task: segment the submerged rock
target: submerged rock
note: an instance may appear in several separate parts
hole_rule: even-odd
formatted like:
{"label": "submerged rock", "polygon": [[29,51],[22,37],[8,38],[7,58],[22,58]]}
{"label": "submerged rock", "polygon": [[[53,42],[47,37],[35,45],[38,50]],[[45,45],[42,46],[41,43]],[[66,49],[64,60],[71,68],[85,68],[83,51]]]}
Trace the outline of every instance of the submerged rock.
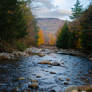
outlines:
{"label": "submerged rock", "polygon": [[23,77],[21,77],[17,80],[25,80],[25,78]]}
{"label": "submerged rock", "polygon": [[38,63],[39,64],[50,64],[51,66],[51,62],[47,60],[45,60]]}
{"label": "submerged rock", "polygon": [[38,78],[41,78],[41,76],[39,75],[35,76]]}
{"label": "submerged rock", "polygon": [[58,80],[63,81],[65,80],[61,78],[57,78],[59,79]]}
{"label": "submerged rock", "polygon": [[56,72],[50,72],[50,74],[56,74]]}
{"label": "submerged rock", "polygon": [[65,80],[70,81],[70,79],[68,78]]}
{"label": "submerged rock", "polygon": [[51,65],[55,66],[59,66],[62,65],[58,62],[52,62]]}
{"label": "submerged rock", "polygon": [[74,90],[70,91],[73,92],[78,92],[80,91]]}
{"label": "submerged rock", "polygon": [[33,82],[37,82],[38,84],[38,81],[36,80],[32,80],[32,79],[29,81]]}
{"label": "submerged rock", "polygon": [[41,57],[46,56],[44,54],[40,53],[38,53],[38,56]]}
{"label": "submerged rock", "polygon": [[51,90],[48,92],[57,92],[55,90]]}
{"label": "submerged rock", "polygon": [[65,83],[64,81],[64,85],[69,85],[69,82],[66,81]]}

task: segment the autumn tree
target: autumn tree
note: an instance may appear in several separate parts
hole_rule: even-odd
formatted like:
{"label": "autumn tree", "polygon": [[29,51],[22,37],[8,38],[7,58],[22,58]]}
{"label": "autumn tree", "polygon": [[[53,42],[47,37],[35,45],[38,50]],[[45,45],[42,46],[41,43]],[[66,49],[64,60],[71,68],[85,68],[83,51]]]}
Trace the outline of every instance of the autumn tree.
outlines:
{"label": "autumn tree", "polygon": [[42,30],[41,29],[38,33],[38,46],[45,44],[44,43],[44,35]]}
{"label": "autumn tree", "polygon": [[74,4],[74,8],[72,8],[72,16],[69,17],[72,19],[76,19],[80,17],[83,12],[83,10],[82,5],[81,5],[79,0],[77,0],[75,6]]}
{"label": "autumn tree", "polygon": [[49,34],[49,45],[55,45],[56,41],[56,38],[54,34],[50,33]]}

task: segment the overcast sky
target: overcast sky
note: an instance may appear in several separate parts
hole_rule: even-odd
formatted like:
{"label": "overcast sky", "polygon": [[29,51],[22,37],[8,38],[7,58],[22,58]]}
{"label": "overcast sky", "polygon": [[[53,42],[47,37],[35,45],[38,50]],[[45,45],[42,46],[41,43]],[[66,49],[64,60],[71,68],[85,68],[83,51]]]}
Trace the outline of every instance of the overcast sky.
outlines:
{"label": "overcast sky", "polygon": [[[71,15],[72,12],[71,9],[74,5],[76,1],[77,0],[33,0],[32,5],[32,11],[35,16],[35,17],[40,18],[58,18],[66,20],[68,20],[70,15]],[[85,6],[89,5],[88,4],[88,0],[80,0],[82,5]]]}

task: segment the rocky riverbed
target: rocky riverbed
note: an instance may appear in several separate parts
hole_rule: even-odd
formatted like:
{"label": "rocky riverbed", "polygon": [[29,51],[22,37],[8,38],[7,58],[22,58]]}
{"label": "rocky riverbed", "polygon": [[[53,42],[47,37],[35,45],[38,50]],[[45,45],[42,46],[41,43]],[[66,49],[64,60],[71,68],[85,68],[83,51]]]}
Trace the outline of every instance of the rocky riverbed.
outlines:
{"label": "rocky riverbed", "polygon": [[[73,56],[68,53],[65,54],[64,51],[60,52],[60,50],[54,49],[55,50],[46,49],[30,48],[23,52],[13,52],[14,54],[13,58],[15,58],[16,59],[10,59],[11,57],[7,60],[7,58],[3,60],[4,59],[1,59],[0,64],[0,92],[64,92],[64,90],[68,87],[73,86],[90,85],[92,84],[92,61],[91,61],[86,58],[77,56]],[[16,61],[17,57],[19,59]],[[11,53],[8,54],[12,55]],[[20,54],[15,54],[18,53]],[[20,60],[19,58],[20,56]],[[16,55],[16,58],[15,57]]]}
{"label": "rocky riverbed", "polygon": [[67,49],[63,50],[65,49],[60,49],[54,48],[50,49],[52,48],[48,49],[42,48],[37,48],[33,47],[31,48],[27,48],[24,52],[18,51],[14,51],[11,53],[6,53],[8,52],[2,53],[0,53],[0,61],[3,60],[17,60],[21,57],[28,57],[32,55],[44,56],[44,54],[48,54],[52,52],[55,52],[59,54],[63,54],[67,55],[78,56],[88,58],[90,60],[92,60],[92,54],[89,54],[89,55],[81,52],[79,51],[74,50],[70,49],[72,50]]}

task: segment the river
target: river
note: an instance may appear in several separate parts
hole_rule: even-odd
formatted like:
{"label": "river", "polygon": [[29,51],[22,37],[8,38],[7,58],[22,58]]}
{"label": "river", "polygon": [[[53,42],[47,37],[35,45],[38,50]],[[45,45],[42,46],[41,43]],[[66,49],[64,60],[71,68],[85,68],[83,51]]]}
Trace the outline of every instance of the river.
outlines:
{"label": "river", "polygon": [[[51,52],[46,54],[42,57],[35,55],[25,58],[20,58],[20,60],[18,61],[1,61],[0,64],[0,92],[16,92],[18,91],[21,92],[55,92],[50,90],[55,90],[57,92],[63,92],[67,87],[75,85],[75,86],[84,85],[92,84],[92,62],[85,58],[74,56],[69,55],[59,54],[55,52]],[[43,60],[47,60],[51,62],[57,62],[61,64],[60,66],[56,66],[47,64],[39,64],[40,61],[45,61]],[[28,86],[32,84],[32,82],[36,82],[39,87],[40,88],[34,88],[34,89],[29,87],[31,91],[22,91],[24,90],[28,90]],[[12,90],[13,90],[16,89],[17,91],[11,91]],[[34,80],[36,81],[31,81]]]}

